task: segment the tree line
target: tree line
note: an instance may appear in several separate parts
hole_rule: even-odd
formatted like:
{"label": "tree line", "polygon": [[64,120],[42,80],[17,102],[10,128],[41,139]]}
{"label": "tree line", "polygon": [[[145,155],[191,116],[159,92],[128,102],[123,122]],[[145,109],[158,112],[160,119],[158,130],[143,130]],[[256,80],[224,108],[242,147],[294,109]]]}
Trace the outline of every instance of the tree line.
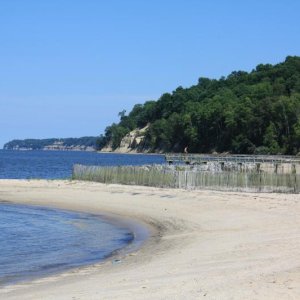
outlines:
{"label": "tree line", "polygon": [[134,129],[148,126],[141,150],[153,152],[161,151],[166,152],[182,152],[187,145],[190,152],[197,153],[227,152],[245,154],[297,154],[300,150],[300,57],[294,56],[288,56],[284,62],[275,65],[267,64],[259,64],[252,72],[235,71],[226,77],[222,77],[218,80],[201,77],[196,85],[186,88],[179,87],[171,93],[165,93],[156,101],[148,101],[143,104],[136,104],[128,115],[123,111],[119,114],[121,120],[118,124],[114,123],[106,128],[105,133],[97,141],[98,149],[110,142],[113,148],[117,148],[125,135]]}
{"label": "tree line", "polygon": [[36,150],[38,150],[42,149],[47,146],[52,145],[57,142],[61,142],[63,146],[81,146],[92,147],[96,149],[96,145],[98,140],[98,137],[82,137],[78,138],[64,138],[60,139],[56,138],[44,139],[28,139],[20,140],[16,139],[9,142],[5,144],[3,148],[7,150],[10,150],[16,148],[16,147],[21,148]]}

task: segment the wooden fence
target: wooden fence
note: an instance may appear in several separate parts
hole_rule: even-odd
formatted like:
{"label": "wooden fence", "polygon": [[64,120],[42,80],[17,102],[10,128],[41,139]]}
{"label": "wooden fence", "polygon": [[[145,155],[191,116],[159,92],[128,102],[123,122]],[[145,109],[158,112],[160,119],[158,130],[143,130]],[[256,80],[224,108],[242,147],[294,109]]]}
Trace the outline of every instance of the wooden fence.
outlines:
{"label": "wooden fence", "polygon": [[158,187],[166,187],[175,188],[175,175],[167,170],[159,169],[155,167],[141,166],[121,166],[105,167],[95,166],[73,165],[72,179],[79,180],[83,180],[94,181],[104,183],[110,183],[132,185],[138,185]]}
{"label": "wooden fence", "polygon": [[244,163],[267,163],[278,164],[287,163],[296,164],[300,164],[300,156],[273,155],[242,155],[234,154],[236,155],[208,154],[193,154],[171,153],[166,153],[165,158],[166,162],[171,163],[186,163],[190,164],[203,163],[210,161],[219,162],[223,162]]}
{"label": "wooden fence", "polygon": [[300,193],[300,174],[294,174],[259,173],[251,172],[203,172],[188,170],[169,169],[162,166],[128,166],[108,167],[92,166],[74,165],[72,177],[75,180],[81,180],[94,181],[104,183],[124,184],[129,185],[137,185],[170,188],[195,189],[205,189],[235,191],[262,192]]}

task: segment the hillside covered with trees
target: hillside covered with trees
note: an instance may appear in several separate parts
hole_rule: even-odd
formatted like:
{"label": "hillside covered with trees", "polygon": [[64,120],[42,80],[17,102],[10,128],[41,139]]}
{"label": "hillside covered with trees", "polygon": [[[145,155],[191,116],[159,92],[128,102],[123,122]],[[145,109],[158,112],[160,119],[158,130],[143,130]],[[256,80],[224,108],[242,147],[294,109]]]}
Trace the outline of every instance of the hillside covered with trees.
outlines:
{"label": "hillside covered with trees", "polygon": [[182,152],[187,145],[190,152],[199,153],[226,152],[252,154],[297,154],[300,150],[300,57],[294,56],[288,56],[284,62],[276,65],[260,64],[252,72],[235,71],[226,77],[222,77],[218,80],[206,78],[199,78],[198,83],[190,88],[179,87],[171,93],[165,93],[157,100],[135,105],[130,113],[126,116],[125,111],[119,113],[120,122],[107,127],[104,135],[98,139],[98,147],[101,148],[109,142],[114,149],[118,147],[123,137],[133,129],[148,126],[144,140],[139,150],[149,151]]}

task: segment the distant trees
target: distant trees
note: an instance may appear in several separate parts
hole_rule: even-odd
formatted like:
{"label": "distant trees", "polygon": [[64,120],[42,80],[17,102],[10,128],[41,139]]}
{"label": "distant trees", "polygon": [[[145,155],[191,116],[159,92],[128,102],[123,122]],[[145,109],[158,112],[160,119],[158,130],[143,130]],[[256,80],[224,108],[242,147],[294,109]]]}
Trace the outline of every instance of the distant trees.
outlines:
{"label": "distant trees", "polygon": [[222,77],[218,80],[206,78],[199,78],[198,84],[186,89],[179,86],[173,93],[165,93],[157,100],[135,105],[127,116],[124,110],[120,116],[120,122],[107,127],[105,134],[105,139],[111,141],[114,149],[118,147],[123,137],[131,130],[149,125],[143,146],[152,151],[169,151],[182,152],[185,146],[189,145],[189,152],[220,152],[268,154],[297,154],[300,150],[300,57],[294,56],[288,56],[284,62],[273,66],[269,64],[260,64],[251,72],[235,71],[226,77]]}
{"label": "distant trees", "polygon": [[[61,142],[63,146],[83,146],[97,148],[97,143],[101,140],[97,137],[82,137],[80,138],[64,138],[60,139],[56,138],[46,139],[31,139],[17,140],[13,140],[5,144],[3,148],[8,150],[13,149],[17,148],[15,147],[22,148],[35,150],[39,150],[46,146],[52,145],[56,142]],[[103,143],[98,146],[99,148],[103,148]]]}

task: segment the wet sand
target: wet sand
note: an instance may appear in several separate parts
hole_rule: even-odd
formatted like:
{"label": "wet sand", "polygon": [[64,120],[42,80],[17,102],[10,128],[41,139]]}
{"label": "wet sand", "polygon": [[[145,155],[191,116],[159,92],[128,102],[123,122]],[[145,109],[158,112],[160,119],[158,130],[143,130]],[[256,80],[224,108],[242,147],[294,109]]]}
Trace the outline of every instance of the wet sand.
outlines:
{"label": "wet sand", "polygon": [[104,263],[85,267],[23,284],[5,287],[0,290],[0,299],[156,299],[300,299],[300,195],[284,194],[264,194],[204,191],[190,191],[163,189],[133,186],[109,185],[85,182],[33,180],[0,180],[0,200],[28,204],[110,215],[136,221],[147,226],[151,231],[150,236],[140,249],[110,259]]}

